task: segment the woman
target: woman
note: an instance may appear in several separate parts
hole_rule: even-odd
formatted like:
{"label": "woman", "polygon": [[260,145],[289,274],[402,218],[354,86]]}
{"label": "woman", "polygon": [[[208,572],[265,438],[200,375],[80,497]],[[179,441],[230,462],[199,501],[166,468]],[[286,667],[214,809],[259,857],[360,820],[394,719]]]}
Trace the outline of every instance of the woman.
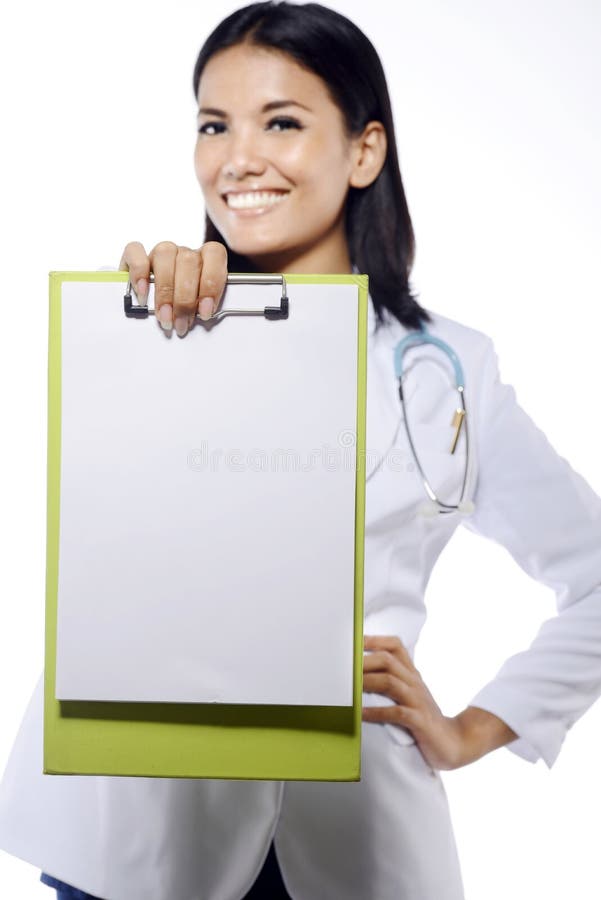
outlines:
{"label": "woman", "polygon": [[[40,693],[33,697],[0,792],[0,846],[43,867],[61,896],[174,900],[288,896],[300,900],[457,900],[463,896],[460,869],[440,770],[460,767],[505,744],[524,758],[553,764],[567,730],[597,697],[601,686],[601,540],[601,502],[558,455],[517,405],[512,390],[499,383],[493,347],[486,336],[422,309],[409,291],[414,238],[399,170],[387,88],[377,54],[363,34],[345,18],[321,6],[258,3],[237,11],[220,25],[202,47],[193,78],[200,111],[195,163],[207,210],[206,242],[198,252],[163,241],[147,255],[141,244],[127,244],[121,260],[143,301],[153,271],[159,319],[165,332],[184,336],[197,309],[206,319],[219,305],[228,271],[367,272],[371,280],[367,446],[377,459],[368,459],[365,550],[365,641],[362,781],[358,784],[209,782],[113,778],[43,778],[39,773]],[[461,523],[504,544],[527,571],[557,589],[560,615],[544,625],[529,651],[512,658],[457,717],[444,717],[411,660],[425,616],[423,593],[436,558]],[[469,503],[451,513],[424,515],[424,488],[412,464],[400,472],[384,465],[388,449],[409,453],[400,413],[394,365],[394,347],[421,324],[454,347],[465,369],[470,433],[475,447],[468,470]],[[452,461],[446,451],[449,388],[448,363],[428,346],[412,349],[404,390],[408,412],[423,436],[426,457],[447,497],[456,497],[467,461],[464,432]]]}

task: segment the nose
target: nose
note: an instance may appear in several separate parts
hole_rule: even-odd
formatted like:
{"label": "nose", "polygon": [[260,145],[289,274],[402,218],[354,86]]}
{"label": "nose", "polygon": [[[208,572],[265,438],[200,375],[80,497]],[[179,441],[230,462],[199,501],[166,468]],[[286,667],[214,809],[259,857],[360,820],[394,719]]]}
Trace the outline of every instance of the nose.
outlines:
{"label": "nose", "polygon": [[239,180],[243,179],[246,175],[255,176],[262,175],[266,169],[267,163],[260,151],[260,147],[255,135],[251,134],[251,129],[243,129],[231,133],[227,145],[222,171],[224,177]]}

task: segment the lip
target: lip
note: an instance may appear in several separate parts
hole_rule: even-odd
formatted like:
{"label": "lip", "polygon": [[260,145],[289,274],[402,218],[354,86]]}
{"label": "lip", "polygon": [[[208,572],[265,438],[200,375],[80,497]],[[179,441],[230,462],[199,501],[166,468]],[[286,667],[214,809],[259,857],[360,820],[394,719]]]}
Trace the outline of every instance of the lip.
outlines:
{"label": "lip", "polygon": [[264,186],[258,187],[254,187],[246,186],[248,187],[237,189],[228,189],[220,193],[222,198],[226,197],[229,194],[258,193],[266,192],[269,193],[288,193],[290,189]]}

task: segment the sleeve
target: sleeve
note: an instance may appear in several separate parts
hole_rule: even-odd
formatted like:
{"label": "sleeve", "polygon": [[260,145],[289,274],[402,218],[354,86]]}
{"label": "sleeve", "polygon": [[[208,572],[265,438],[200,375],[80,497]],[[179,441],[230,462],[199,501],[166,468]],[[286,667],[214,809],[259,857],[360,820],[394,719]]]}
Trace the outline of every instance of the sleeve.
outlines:
{"label": "sleeve", "polygon": [[526,573],[555,591],[557,614],[543,622],[529,648],[508,658],[495,676],[468,703],[501,717],[519,736],[505,747],[533,764],[542,757],[549,769],[553,766],[567,732],[601,694],[601,500],[582,477],[553,449],[546,437],[518,405],[513,387],[500,382],[497,359],[492,342],[488,338],[482,371],[479,375],[480,397],[476,404],[475,444],[479,462],[473,514],[463,521],[466,527],[503,545]]}

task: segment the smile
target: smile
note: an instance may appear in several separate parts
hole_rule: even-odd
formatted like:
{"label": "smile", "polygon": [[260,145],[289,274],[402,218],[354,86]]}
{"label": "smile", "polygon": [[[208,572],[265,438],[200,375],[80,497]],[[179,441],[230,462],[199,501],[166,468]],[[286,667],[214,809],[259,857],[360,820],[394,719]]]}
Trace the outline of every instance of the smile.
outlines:
{"label": "smile", "polygon": [[229,208],[238,210],[266,208],[275,206],[288,196],[289,192],[253,191],[252,192],[236,193],[227,193],[224,198]]}

